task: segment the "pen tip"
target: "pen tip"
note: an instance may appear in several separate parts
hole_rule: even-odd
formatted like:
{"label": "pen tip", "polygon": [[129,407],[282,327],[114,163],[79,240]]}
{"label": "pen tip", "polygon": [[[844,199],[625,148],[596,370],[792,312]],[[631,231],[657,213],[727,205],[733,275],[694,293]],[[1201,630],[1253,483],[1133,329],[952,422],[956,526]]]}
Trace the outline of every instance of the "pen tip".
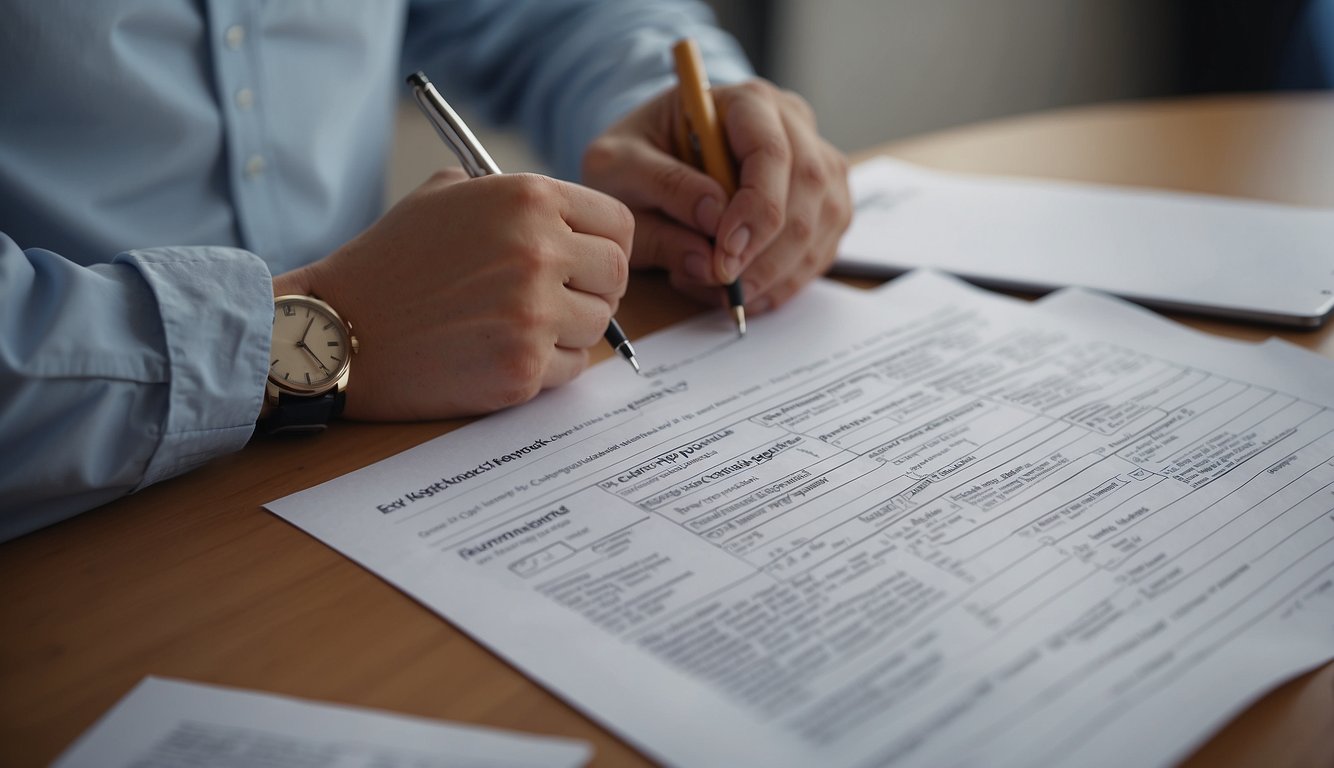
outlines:
{"label": "pen tip", "polygon": [[613,319],[611,326],[621,340],[615,347],[615,351],[619,353],[623,359],[631,365],[637,375],[642,375],[641,368],[635,352],[628,339],[625,339],[623,333]]}
{"label": "pen tip", "polygon": [[747,332],[746,314],[743,306],[738,305],[733,308],[734,317],[738,331],[738,335],[744,337]]}

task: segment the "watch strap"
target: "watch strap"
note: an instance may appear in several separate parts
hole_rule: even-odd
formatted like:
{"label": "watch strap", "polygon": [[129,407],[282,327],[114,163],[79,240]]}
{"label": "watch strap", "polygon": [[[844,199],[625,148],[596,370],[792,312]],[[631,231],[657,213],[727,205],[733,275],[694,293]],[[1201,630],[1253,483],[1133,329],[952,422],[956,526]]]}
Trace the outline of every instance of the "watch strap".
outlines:
{"label": "watch strap", "polygon": [[312,397],[302,397],[284,393],[279,395],[277,404],[263,421],[261,426],[268,435],[286,434],[291,435],[314,434],[324,430],[330,420],[340,415],[345,404],[346,392],[329,392],[324,395]]}

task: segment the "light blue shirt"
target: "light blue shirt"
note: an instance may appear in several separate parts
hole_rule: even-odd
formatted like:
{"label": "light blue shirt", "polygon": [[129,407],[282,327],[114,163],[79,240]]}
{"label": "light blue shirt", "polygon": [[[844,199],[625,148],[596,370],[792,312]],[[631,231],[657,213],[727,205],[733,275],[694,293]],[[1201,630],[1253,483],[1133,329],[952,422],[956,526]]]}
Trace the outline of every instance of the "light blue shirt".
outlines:
{"label": "light blue shirt", "polygon": [[272,311],[271,276],[323,257],[379,216],[394,104],[406,73],[422,68],[452,99],[468,102],[493,121],[519,125],[560,175],[574,178],[584,146],[615,119],[671,83],[669,44],[685,34],[699,40],[715,79],[735,82],[751,75],[733,41],[711,26],[709,12],[695,2],[556,0],[194,2],[187,0],[127,0],[70,4],[38,0],[9,3],[0,30],[0,540],[20,535],[242,448],[254,430],[267,369]]}

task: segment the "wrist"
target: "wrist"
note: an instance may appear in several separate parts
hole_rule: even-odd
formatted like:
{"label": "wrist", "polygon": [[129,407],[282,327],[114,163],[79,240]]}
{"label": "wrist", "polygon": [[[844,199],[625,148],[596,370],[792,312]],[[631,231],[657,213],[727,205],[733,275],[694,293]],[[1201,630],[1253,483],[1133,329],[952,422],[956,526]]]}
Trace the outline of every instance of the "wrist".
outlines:
{"label": "wrist", "polygon": [[275,297],[285,295],[310,295],[310,281],[305,267],[272,277],[272,290]]}
{"label": "wrist", "polygon": [[349,323],[330,305],[312,296],[303,272],[299,270],[273,278],[274,303],[273,328],[270,339],[268,376],[258,420],[261,428],[270,433],[309,433],[323,430],[328,421],[341,413],[344,405],[352,358],[359,347]]}

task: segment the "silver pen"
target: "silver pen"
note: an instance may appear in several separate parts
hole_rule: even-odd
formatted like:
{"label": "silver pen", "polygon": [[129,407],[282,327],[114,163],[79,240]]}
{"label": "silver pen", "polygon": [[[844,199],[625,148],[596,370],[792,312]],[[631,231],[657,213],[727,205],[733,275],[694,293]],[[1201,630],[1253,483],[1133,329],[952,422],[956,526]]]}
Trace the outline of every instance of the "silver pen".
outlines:
{"label": "silver pen", "polygon": [[[500,169],[472,132],[423,73],[417,72],[407,77],[407,83],[411,86],[416,102],[441,137],[454,153],[471,178],[502,174]],[[612,317],[604,334],[606,340],[639,374],[641,369],[632,346],[616,320]]]}

